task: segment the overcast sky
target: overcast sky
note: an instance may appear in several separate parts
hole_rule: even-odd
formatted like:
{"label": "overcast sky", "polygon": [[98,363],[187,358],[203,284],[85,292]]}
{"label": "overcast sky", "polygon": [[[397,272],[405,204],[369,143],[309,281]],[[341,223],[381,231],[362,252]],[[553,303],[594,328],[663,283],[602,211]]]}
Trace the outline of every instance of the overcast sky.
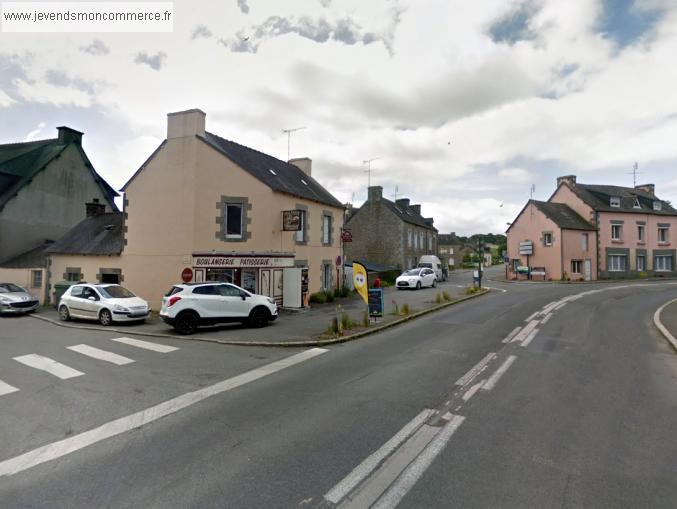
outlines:
{"label": "overcast sky", "polygon": [[422,205],[422,215],[433,216],[440,233],[502,232],[528,199],[532,183],[536,199],[546,200],[554,190],[557,175],[576,174],[580,182],[632,186],[632,163],[639,162],[639,183],[653,182],[660,197],[677,203],[677,4],[674,0],[283,0],[174,1],[175,25],[172,34],[0,34],[0,143],[55,137],[55,126],[66,125],[85,132],[84,146],[96,169],[115,187],[119,189],[166,136],[166,113],[196,107],[206,112],[209,131],[286,160],[287,140],[282,128],[308,127],[292,135],[291,156],[313,158],[313,175],[341,201],[361,204],[366,197],[367,177],[363,160],[374,158],[371,182],[383,186],[386,197],[406,197]]}

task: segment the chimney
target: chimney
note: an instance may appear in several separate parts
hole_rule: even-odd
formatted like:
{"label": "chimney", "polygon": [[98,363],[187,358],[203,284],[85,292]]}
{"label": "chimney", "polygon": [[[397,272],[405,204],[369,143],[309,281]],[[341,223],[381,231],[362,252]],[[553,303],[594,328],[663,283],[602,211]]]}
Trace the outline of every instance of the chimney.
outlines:
{"label": "chimney", "polygon": [[92,217],[101,215],[105,213],[105,204],[99,203],[99,198],[93,198],[92,202],[86,203],[86,217]]}
{"label": "chimney", "polygon": [[434,222],[434,218],[424,218],[424,220],[428,226],[430,226],[432,229]]}
{"label": "chimney", "polygon": [[312,159],[305,157],[301,158],[294,158],[289,160],[288,162],[293,165],[297,167],[307,175],[311,177],[312,169]]}
{"label": "chimney", "polygon": [[653,184],[644,184],[642,185],[637,185],[636,184],[635,189],[647,192],[653,196],[655,196],[655,185]]}
{"label": "chimney", "polygon": [[576,175],[565,175],[567,176],[562,176],[557,178],[557,187],[559,187],[561,183],[566,182],[570,185],[574,186],[575,184],[576,186]]}
{"label": "chimney", "polygon": [[368,189],[368,201],[380,201],[382,198],[383,189],[382,186],[370,186]]}
{"label": "chimney", "polygon": [[410,203],[410,199],[406,198],[401,198],[403,199],[398,199],[396,200],[396,204],[400,207],[404,208],[408,208]]}
{"label": "chimney", "polygon": [[414,204],[416,205],[411,205],[411,207],[410,207],[416,214],[420,215],[421,211],[421,205],[419,204]]}
{"label": "chimney", "polygon": [[191,109],[185,111],[170,113],[167,115],[168,119],[167,124],[167,139],[197,136],[205,137],[205,122],[206,114],[202,111],[198,109]]}
{"label": "chimney", "polygon": [[81,144],[82,137],[84,133],[80,132],[65,126],[57,127],[58,135],[58,140],[59,144],[69,144],[73,142],[79,145]]}

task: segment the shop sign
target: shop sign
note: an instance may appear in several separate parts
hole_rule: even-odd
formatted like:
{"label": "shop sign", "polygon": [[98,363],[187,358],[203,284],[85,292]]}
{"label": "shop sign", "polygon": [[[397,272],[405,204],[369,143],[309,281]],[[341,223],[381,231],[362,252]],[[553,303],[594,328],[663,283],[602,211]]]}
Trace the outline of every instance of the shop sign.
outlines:
{"label": "shop sign", "polygon": [[283,212],[283,231],[299,231],[302,229],[301,216],[302,210],[287,210]]}
{"label": "shop sign", "polygon": [[207,256],[204,257],[194,257],[193,264],[196,267],[219,268],[245,268],[250,267],[254,268],[265,267],[294,267],[294,259],[290,257],[247,257]]}
{"label": "shop sign", "polygon": [[344,229],[341,234],[342,242],[347,243],[352,242],[352,231],[350,230]]}
{"label": "shop sign", "polygon": [[524,241],[519,243],[519,254],[522,255],[532,255],[533,253],[533,245],[532,241]]}
{"label": "shop sign", "polygon": [[193,270],[189,267],[185,267],[187,268],[184,268],[181,274],[181,278],[184,283],[187,283],[192,281],[193,277]]}

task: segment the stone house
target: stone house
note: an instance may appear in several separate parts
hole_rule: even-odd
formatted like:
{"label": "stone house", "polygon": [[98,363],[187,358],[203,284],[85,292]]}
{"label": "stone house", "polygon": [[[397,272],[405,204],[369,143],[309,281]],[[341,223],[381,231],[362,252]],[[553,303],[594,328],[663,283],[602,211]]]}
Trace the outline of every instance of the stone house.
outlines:
{"label": "stone house", "polygon": [[[677,211],[667,202],[656,197],[653,184],[631,187],[578,184],[575,175],[557,178],[557,189],[546,203],[530,200],[508,229],[508,252],[514,277],[518,266],[544,268],[548,279],[596,279],[625,278],[646,275],[676,275],[674,234],[677,227]],[[525,251],[531,251],[528,261]]]}
{"label": "stone house", "polygon": [[437,255],[437,231],[433,225],[433,218],[426,218],[421,215],[421,206],[417,204],[411,205],[409,199],[398,199],[393,202],[383,197],[383,190],[381,186],[370,186],[368,190],[368,199],[358,208],[352,210],[346,220],[345,228],[352,231],[352,242],[344,245],[345,261],[360,260],[404,269],[416,266],[422,255]]}

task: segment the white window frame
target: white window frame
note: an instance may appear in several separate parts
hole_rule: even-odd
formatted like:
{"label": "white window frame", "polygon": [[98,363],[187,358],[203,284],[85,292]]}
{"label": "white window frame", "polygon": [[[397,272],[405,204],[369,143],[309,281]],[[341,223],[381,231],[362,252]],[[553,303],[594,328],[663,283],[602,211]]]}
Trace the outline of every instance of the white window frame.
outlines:
{"label": "white window frame", "polygon": [[582,274],[582,269],[583,261],[581,260],[571,260],[571,273],[574,274]]}
{"label": "white window frame", "polygon": [[552,232],[543,232],[543,245],[546,246],[552,246],[553,244],[553,236]]}
{"label": "white window frame", "polygon": [[[623,254],[609,254],[607,258],[607,272],[627,272],[627,256]],[[623,262],[624,263],[620,263],[622,258]]]}
{"label": "white window frame", "polygon": [[645,242],[645,225],[637,225],[638,239],[639,242]]}
{"label": "white window frame", "polygon": [[331,244],[331,237],[332,217],[328,215],[324,214],[322,217],[322,242],[325,246]]}
{"label": "white window frame", "polygon": [[[658,229],[658,242],[664,244],[669,243],[669,227],[665,227],[659,226]],[[663,236],[665,238],[660,238]]]}
{"label": "white window frame", "polygon": [[[611,240],[619,241],[622,240],[622,225],[620,224],[612,224],[611,227]],[[617,235],[615,235],[616,230],[617,231]]]}
{"label": "white window frame", "polygon": [[297,230],[294,234],[295,241],[301,243],[305,241],[306,217],[306,210],[299,210],[300,214],[299,223],[300,221],[300,230]]}
{"label": "white window frame", "polygon": [[619,208],[620,208],[621,202],[621,198],[616,196],[612,196],[611,198],[610,196],[610,207]]}
{"label": "white window frame", "polygon": [[[225,202],[223,221],[224,221],[224,234],[225,238],[230,239],[241,239],[243,236],[243,224],[244,208],[244,204],[240,202]],[[228,211],[229,207],[238,207],[240,210],[240,230],[239,234],[228,234]]]}
{"label": "white window frame", "polygon": [[[673,264],[674,260],[672,255],[655,255],[654,260],[654,272],[671,272],[673,269]],[[666,263],[669,259],[669,268],[667,263]]]}
{"label": "white window frame", "polygon": [[[31,273],[31,287],[34,288],[42,288],[43,284],[43,271],[41,270],[32,270]],[[39,284],[36,284],[36,280],[38,280],[39,278]]]}
{"label": "white window frame", "polygon": [[659,200],[655,200],[653,203],[653,210],[659,211],[662,210],[662,202]]}
{"label": "white window frame", "polygon": [[[638,254],[636,258],[637,266],[637,270],[638,272],[642,272],[646,271],[646,255],[644,254]],[[640,258],[642,261],[641,265],[640,263]]]}

